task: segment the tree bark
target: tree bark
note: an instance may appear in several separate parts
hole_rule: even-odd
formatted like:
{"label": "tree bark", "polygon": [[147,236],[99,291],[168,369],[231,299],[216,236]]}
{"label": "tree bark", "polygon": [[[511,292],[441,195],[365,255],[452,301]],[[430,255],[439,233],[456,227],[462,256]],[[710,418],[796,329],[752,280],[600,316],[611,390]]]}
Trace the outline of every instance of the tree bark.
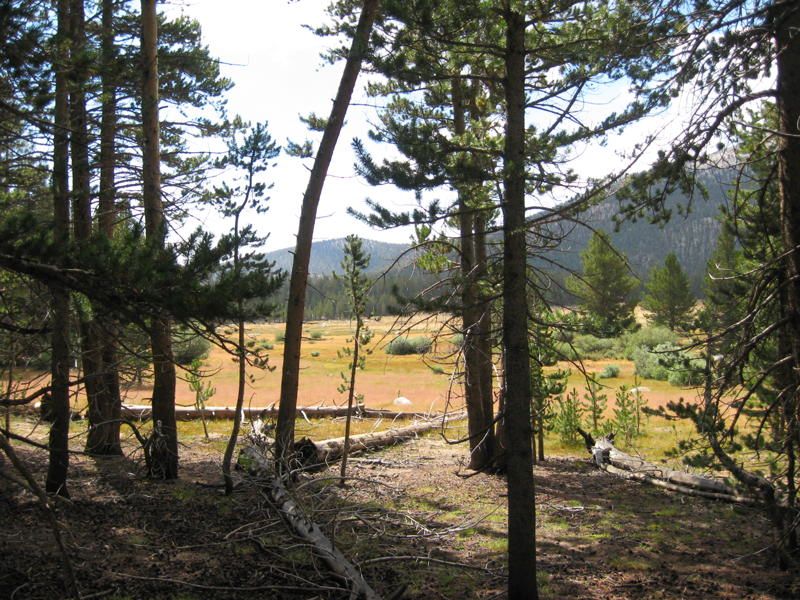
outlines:
{"label": "tree bark", "polygon": [[[143,83],[142,106],[143,144],[143,200],[145,216],[145,225],[148,241],[154,249],[163,249],[166,237],[166,224],[161,196],[160,165],[159,84],[157,52],[158,29],[157,30],[156,0],[141,0],[142,22],[142,61]],[[174,480],[178,475],[178,451],[175,412],[175,368],[173,359],[170,320],[165,314],[151,318],[150,335],[154,369],[154,377],[152,397],[153,441],[151,454],[150,477]]]}
{"label": "tree bark", "polygon": [[[90,331],[96,346],[99,372],[96,397],[89,407],[89,428],[86,447],[88,453],[104,455],[118,455],[122,453],[120,442],[120,414],[121,402],[117,352],[118,326],[111,318],[93,320]],[[116,224],[116,152],[115,139],[117,126],[116,101],[114,10],[115,0],[103,0],[101,33],[102,91],[100,143],[100,169],[98,223],[99,233],[109,239],[113,237]]]}
{"label": "tree bark", "polygon": [[360,313],[356,317],[356,328],[354,336],[354,344],[348,394],[347,414],[345,424],[345,434],[343,442],[342,455],[342,461],[340,471],[340,485],[344,486],[345,482],[347,461],[350,449],[351,442],[350,435],[356,376],[358,365],[362,319]]}
{"label": "tree bark", "polygon": [[530,414],[531,394],[527,317],[526,277],[527,263],[525,233],[525,15],[516,10],[509,1],[504,11],[506,31],[505,67],[506,71],[506,121],[504,159],[503,237],[504,241],[503,338],[506,354],[505,434],[507,442],[509,600],[535,600],[538,596],[536,575],[535,506],[532,455],[532,435]]}
{"label": "tree bark", "polygon": [[[422,433],[441,427],[442,421],[426,421],[412,424],[405,427],[378,432],[368,433],[349,437],[348,446],[349,455],[382,448],[405,442],[415,438]],[[297,455],[299,464],[305,468],[323,468],[331,463],[341,459],[344,455],[345,449],[345,436],[316,442],[306,438],[297,442]]]}
{"label": "tree bark", "polygon": [[330,115],[314,163],[303,199],[289,288],[279,411],[276,432],[276,448],[279,464],[286,466],[293,450],[301,345],[301,341],[309,263],[317,210],[326,176],[344,120],[361,66],[362,60],[368,48],[372,26],[378,10],[379,0],[365,0]]}
{"label": "tree bark", "polygon": [[[492,424],[487,428],[483,401],[479,339],[480,308],[477,297],[475,281],[475,267],[476,259],[474,239],[474,220],[471,206],[468,200],[468,185],[457,185],[460,244],[461,296],[464,366],[464,393],[468,419],[468,427],[470,458],[469,467],[476,470],[481,470],[489,466],[492,454],[488,437],[493,430]],[[466,120],[461,78],[457,76],[452,78],[452,101],[454,126],[453,131],[456,136],[463,136],[466,132]]]}
{"label": "tree bark", "polygon": [[[45,487],[47,492],[68,496],[67,481],[69,462],[68,446],[69,426],[69,374],[70,370],[69,351],[69,293],[62,288],[51,286],[53,316],[51,342],[51,400],[54,418],[49,434],[49,461]],[[66,54],[62,49],[69,38],[69,0],[59,0],[57,6],[58,25],[56,51],[54,58],[55,76],[55,99],[53,165],[53,197],[54,237],[58,246],[63,248],[68,244],[70,234],[69,211],[69,181],[68,164],[69,142],[69,110]]]}
{"label": "tree bark", "polygon": [[[310,407],[298,407],[297,411],[309,418],[343,417],[358,412],[362,417],[366,418],[400,420],[408,420],[424,418],[432,418],[438,415],[418,413],[392,411],[381,409],[360,408],[356,407],[349,412],[346,406],[314,406]],[[236,407],[210,406],[205,406],[202,410],[195,407],[176,407],[175,412],[177,420],[189,420],[201,418],[214,419],[233,419],[236,412]],[[152,412],[152,407],[147,405],[139,405],[125,404],[122,408],[122,412],[126,418],[137,419],[149,418]],[[255,407],[244,407],[239,413],[251,419],[277,416],[279,410],[274,407],[261,408]]]}
{"label": "tree bark", "polygon": [[[484,294],[479,288],[476,299],[479,307],[479,318],[476,329],[476,337],[479,359],[479,373],[484,419],[484,425],[490,436],[487,440],[489,452],[493,465],[496,461],[499,450],[495,424],[493,384],[494,367],[492,359],[491,325],[491,300],[487,299]],[[486,219],[483,211],[475,214],[475,277],[477,281],[485,281],[488,274],[488,269],[486,231]]]}
{"label": "tree bark", "polygon": [[[800,28],[800,9],[788,2],[773,18],[775,25],[775,41],[777,48],[777,103],[779,115],[779,129],[784,134],[779,137],[778,163],[779,171],[780,219],[783,245],[786,251],[785,264],[787,287],[787,304],[795,385],[800,381],[800,37],[796,34]],[[797,400],[800,390],[795,386],[794,396],[796,410],[800,410],[800,404]]]}
{"label": "tree bark", "polygon": [[[237,348],[238,370],[237,400],[233,420],[233,425],[231,433],[223,458],[222,468],[226,495],[232,495],[234,487],[231,472],[231,464],[241,424],[241,413],[244,403],[246,372],[245,324],[243,316],[244,307],[243,302],[240,298],[236,304],[239,315],[237,326],[238,330],[238,339]],[[238,279],[241,275],[241,269],[239,253],[239,222],[241,213],[244,209],[249,199],[249,191],[235,216],[234,232],[236,243],[234,250],[234,268]],[[203,414],[203,421],[205,429],[205,418]]]}

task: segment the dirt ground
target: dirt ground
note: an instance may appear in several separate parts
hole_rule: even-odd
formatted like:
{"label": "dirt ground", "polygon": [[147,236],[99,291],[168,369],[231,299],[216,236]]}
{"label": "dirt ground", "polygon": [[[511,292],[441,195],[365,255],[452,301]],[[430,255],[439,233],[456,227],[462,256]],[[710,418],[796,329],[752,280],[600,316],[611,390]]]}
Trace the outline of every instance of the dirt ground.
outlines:
{"label": "dirt ground", "polygon": [[[139,463],[129,458],[96,459],[74,454],[71,468],[70,501],[58,503],[58,517],[84,598],[135,599],[348,598],[341,581],[332,578],[308,548],[292,537],[254,481],[243,478],[232,498],[220,493],[220,457],[215,445],[197,441],[181,449],[181,480],[169,484],[143,480]],[[593,468],[584,457],[552,459],[536,468],[539,584],[542,598],[693,598],[764,599],[800,597],[799,579],[770,565],[770,527],[759,510],[680,496],[619,479]],[[506,527],[504,479],[489,475],[472,475],[463,468],[465,449],[432,436],[352,461],[348,488],[337,487],[330,470],[301,480],[296,493],[308,515],[320,523],[378,592],[387,596],[404,586],[406,599],[502,598],[505,579]],[[60,559],[38,503],[6,482],[0,485],[0,598],[64,598]],[[17,444],[18,453],[42,480],[46,464],[43,452]]]}

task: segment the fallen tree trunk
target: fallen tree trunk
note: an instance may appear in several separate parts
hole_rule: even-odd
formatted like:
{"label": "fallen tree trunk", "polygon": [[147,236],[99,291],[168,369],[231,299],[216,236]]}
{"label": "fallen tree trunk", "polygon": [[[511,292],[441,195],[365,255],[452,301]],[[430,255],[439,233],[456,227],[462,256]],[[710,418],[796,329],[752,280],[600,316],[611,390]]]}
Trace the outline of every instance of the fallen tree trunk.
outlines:
{"label": "fallen tree trunk", "polygon": [[351,564],[326,536],[315,522],[308,518],[275,474],[274,462],[253,444],[243,449],[239,457],[239,466],[246,464],[247,471],[252,475],[258,477],[266,482],[262,491],[296,535],[311,546],[332,572],[347,581],[351,587],[351,598],[360,598],[366,600],[379,600],[380,596],[372,589],[355,566]]}
{"label": "fallen tree trunk", "polygon": [[277,477],[273,477],[264,491],[283,518],[298,537],[310,544],[332,572],[347,581],[351,587],[351,598],[359,598],[365,600],[380,600],[380,596],[373,590],[356,567],[350,563],[347,559],[333,544],[322,531],[317,524],[305,516],[300,508]]}
{"label": "fallen tree trunk", "polygon": [[[202,418],[211,419],[233,419],[235,412],[235,408],[222,406],[207,406],[203,409],[192,407],[176,407],[175,412],[177,420],[190,420]],[[371,409],[354,407],[351,413],[365,418],[381,418],[393,420],[406,420],[435,417],[435,415],[425,415],[418,413],[399,412],[380,409]],[[296,412],[309,418],[342,417],[347,415],[348,411],[347,407],[327,406],[313,406],[311,407],[299,407]],[[148,405],[123,404],[122,409],[124,417],[132,419],[148,419],[153,409]],[[243,409],[244,416],[249,419],[276,417],[278,413],[278,408],[274,407],[251,407]]]}
{"label": "fallen tree trunk", "polygon": [[[405,427],[357,435],[350,437],[349,454],[353,455],[405,442],[416,437],[420,434],[436,429],[442,425],[442,420],[428,421],[415,423]],[[341,437],[315,442],[307,437],[295,443],[295,452],[301,467],[306,469],[327,467],[330,463],[341,460],[344,450],[345,437]]]}
{"label": "fallen tree trunk", "polygon": [[753,498],[740,494],[736,489],[719,479],[697,475],[650,463],[638,457],[627,454],[615,448],[613,441],[613,434],[596,440],[582,429],[577,429],[585,442],[587,448],[592,455],[593,462],[600,468],[608,472],[626,479],[640,481],[680,493],[741,504],[757,504]]}

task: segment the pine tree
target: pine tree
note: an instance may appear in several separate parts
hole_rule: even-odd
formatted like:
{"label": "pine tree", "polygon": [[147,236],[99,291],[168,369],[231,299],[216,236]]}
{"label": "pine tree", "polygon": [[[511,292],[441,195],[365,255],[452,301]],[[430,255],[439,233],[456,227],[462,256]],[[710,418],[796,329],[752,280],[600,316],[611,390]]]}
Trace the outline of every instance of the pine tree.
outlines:
{"label": "pine tree", "polygon": [[695,299],[692,295],[688,278],[682,269],[675,254],[671,253],[666,256],[663,267],[654,267],[651,271],[646,287],[646,294],[642,302],[642,306],[653,314],[654,321],[659,324],[664,325],[675,331],[684,326],[695,303]]}
{"label": "pine tree", "polygon": [[626,258],[613,247],[606,232],[595,232],[590,239],[586,248],[582,253],[583,274],[570,276],[566,283],[571,292],[579,298],[582,307],[588,314],[597,331],[603,336],[613,336],[630,327],[634,322],[633,310],[636,304],[635,291],[638,287],[638,281],[631,273]]}
{"label": "pine tree", "polygon": [[[271,162],[278,156],[280,149],[269,134],[267,123],[261,123],[251,126],[238,120],[234,123],[226,155],[216,163],[218,167],[232,169],[238,179],[233,187],[226,183],[214,190],[213,200],[221,209],[223,216],[233,219],[232,238],[233,252],[232,265],[223,271],[218,287],[226,285],[235,290],[233,312],[235,316],[237,331],[236,355],[238,363],[238,380],[236,406],[231,434],[224,454],[222,469],[225,482],[225,494],[230,495],[233,491],[233,482],[230,471],[232,458],[241,425],[241,414],[244,402],[248,355],[245,340],[245,323],[248,318],[267,316],[269,311],[262,302],[258,307],[262,310],[246,311],[245,301],[257,295],[263,298],[272,294],[282,283],[282,276],[274,277],[271,272],[272,265],[264,261],[263,254],[248,251],[248,247],[263,243],[265,238],[256,236],[251,226],[245,226],[242,221],[246,210],[251,210],[258,214],[266,212],[267,190],[269,186],[260,179],[261,174],[272,166]],[[239,135],[243,129],[244,134],[240,140]]]}
{"label": "pine tree", "polygon": [[348,349],[346,354],[351,357],[349,378],[342,383],[338,391],[348,393],[343,453],[340,471],[340,485],[345,485],[346,468],[350,445],[350,430],[355,393],[356,377],[357,370],[364,367],[364,356],[362,352],[362,346],[366,345],[371,338],[371,334],[364,324],[364,319],[366,308],[366,300],[370,285],[364,274],[369,265],[370,256],[363,251],[361,239],[355,235],[348,235],[345,241],[344,254],[341,266],[343,272],[341,278],[345,285],[350,306],[350,315],[356,322],[354,334],[352,340],[352,350]]}

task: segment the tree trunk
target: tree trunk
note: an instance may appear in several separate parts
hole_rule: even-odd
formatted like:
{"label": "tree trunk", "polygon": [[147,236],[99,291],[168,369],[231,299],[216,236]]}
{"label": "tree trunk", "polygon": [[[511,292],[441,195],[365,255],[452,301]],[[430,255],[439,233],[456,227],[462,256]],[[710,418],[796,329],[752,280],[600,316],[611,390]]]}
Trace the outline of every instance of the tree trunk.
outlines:
{"label": "tree trunk", "polygon": [[[492,359],[491,324],[491,300],[487,299],[479,288],[476,299],[479,309],[479,319],[476,330],[476,339],[479,357],[478,362],[484,420],[484,427],[488,433],[487,441],[490,458],[494,465],[498,454],[498,443],[495,428],[493,381],[494,368]],[[487,274],[486,220],[483,211],[475,214],[475,281],[485,281]]]}
{"label": "tree trunk", "polygon": [[[142,62],[143,80],[142,108],[143,142],[143,200],[145,216],[145,225],[148,241],[155,250],[163,248],[166,237],[166,224],[161,196],[160,167],[159,85],[157,51],[158,32],[155,0],[141,0],[142,22]],[[174,479],[178,477],[178,452],[175,413],[175,368],[173,359],[170,320],[165,314],[151,318],[150,334],[154,371],[152,398],[153,440],[151,455],[150,476],[155,478]]]}
{"label": "tree trunk", "polygon": [[[224,454],[222,468],[225,486],[225,495],[231,495],[234,489],[233,480],[231,476],[231,464],[241,424],[241,413],[244,403],[246,371],[245,321],[242,315],[244,310],[243,301],[239,299],[237,305],[239,315],[238,324],[238,340],[237,347],[238,369],[238,381],[236,406],[233,418],[233,425],[230,437]],[[238,281],[241,276],[241,270],[239,254],[239,221],[241,213],[248,201],[248,193],[235,216],[234,232],[236,245],[234,249],[234,267]],[[203,414],[203,421],[205,429],[205,418]]]}
{"label": "tree trunk", "polygon": [[[350,455],[378,449],[402,443],[414,439],[419,435],[442,426],[442,420],[413,423],[405,427],[383,431],[363,434],[349,437],[348,446],[348,451]],[[296,444],[298,463],[305,468],[323,468],[331,463],[341,459],[344,455],[345,449],[345,437],[339,437],[317,442],[304,438]]]}
{"label": "tree trunk", "polygon": [[362,321],[360,314],[357,315],[356,328],[354,338],[354,344],[348,394],[347,414],[345,424],[345,434],[343,442],[342,457],[342,461],[340,471],[340,485],[345,486],[346,469],[347,461],[350,448],[350,434],[353,404],[354,399],[356,375],[358,367],[359,349],[359,342],[361,333]]}
{"label": "tree trunk", "polygon": [[[86,449],[89,453],[103,455],[118,455],[122,453],[120,442],[120,411],[121,403],[117,353],[118,326],[108,317],[101,322],[92,321],[89,342],[95,344],[99,370],[97,385],[97,392],[89,406],[88,416],[89,426]],[[101,54],[102,66],[101,74],[102,82],[101,126],[100,139],[100,173],[98,222],[100,234],[109,239],[113,237],[116,221],[115,181],[116,93],[114,23],[114,0],[102,0]]]}
{"label": "tree trunk", "polygon": [[[784,404],[788,433],[786,437],[789,473],[792,480],[788,482],[789,504],[787,514],[792,515],[796,504],[795,465],[795,450],[800,443],[800,329],[800,36],[800,12],[794,3],[775,3],[782,6],[772,15],[775,28],[774,34],[777,52],[777,102],[780,132],[778,157],[781,236],[786,254],[784,260],[786,291],[785,297],[788,325],[783,344],[790,349],[792,358],[792,385]],[[788,550],[793,551],[797,546],[796,522],[783,523],[778,534]]]}
{"label": "tree trunk", "polygon": [[280,464],[285,466],[293,451],[302,331],[309,262],[317,209],[327,173],[344,120],[361,66],[363,57],[367,51],[373,23],[378,10],[379,0],[364,0],[362,10],[331,112],[317,153],[303,200],[289,288],[279,411],[276,433],[276,451]]}
{"label": "tree trunk", "polygon": [[[350,411],[345,406],[314,406],[310,407],[298,407],[297,411],[309,418],[345,417],[349,412],[354,415],[357,411],[364,418],[399,420],[425,419],[434,417],[438,415],[421,413],[392,411],[381,409],[360,408],[356,407]],[[201,409],[194,407],[175,407],[176,420],[189,420],[202,418],[211,419],[233,419],[236,412],[236,407],[206,406]],[[149,418],[153,408],[148,405],[141,405],[125,404],[122,408],[122,412],[126,418],[135,419]],[[250,406],[244,407],[239,412],[251,419],[271,417],[277,416],[278,411],[274,406],[263,408]]]}
{"label": "tree trunk", "polygon": [[[54,286],[50,288],[52,298],[51,373],[51,403],[54,417],[49,434],[49,461],[46,482],[46,492],[68,496],[67,483],[69,460],[68,447],[69,425],[69,373],[70,369],[69,352],[69,294],[64,290]],[[69,114],[66,66],[67,62],[63,52],[57,50],[54,57],[55,73],[55,94],[53,180],[54,235],[57,245],[63,248],[68,244],[70,232],[69,215],[68,135],[69,127]],[[69,35],[69,0],[59,0],[57,7],[58,28],[56,48],[62,48]]]}
{"label": "tree trunk", "polygon": [[506,24],[506,120],[504,162],[504,192],[503,214],[504,224],[503,339],[506,352],[505,434],[507,441],[509,600],[538,599],[536,575],[535,520],[535,507],[532,453],[532,432],[530,422],[531,388],[527,326],[525,184],[525,15],[512,9],[510,1],[504,12]]}
{"label": "tree trunk", "polygon": [[[490,430],[486,425],[481,384],[480,359],[480,351],[478,340],[480,313],[475,284],[475,268],[474,221],[471,207],[468,201],[468,185],[458,185],[458,202],[460,237],[461,298],[464,364],[464,393],[468,419],[468,428],[470,455],[469,468],[481,471],[489,465],[491,457],[490,445],[487,444]],[[466,131],[466,121],[461,81],[459,77],[453,77],[452,81],[453,129],[456,136],[463,136]]]}

